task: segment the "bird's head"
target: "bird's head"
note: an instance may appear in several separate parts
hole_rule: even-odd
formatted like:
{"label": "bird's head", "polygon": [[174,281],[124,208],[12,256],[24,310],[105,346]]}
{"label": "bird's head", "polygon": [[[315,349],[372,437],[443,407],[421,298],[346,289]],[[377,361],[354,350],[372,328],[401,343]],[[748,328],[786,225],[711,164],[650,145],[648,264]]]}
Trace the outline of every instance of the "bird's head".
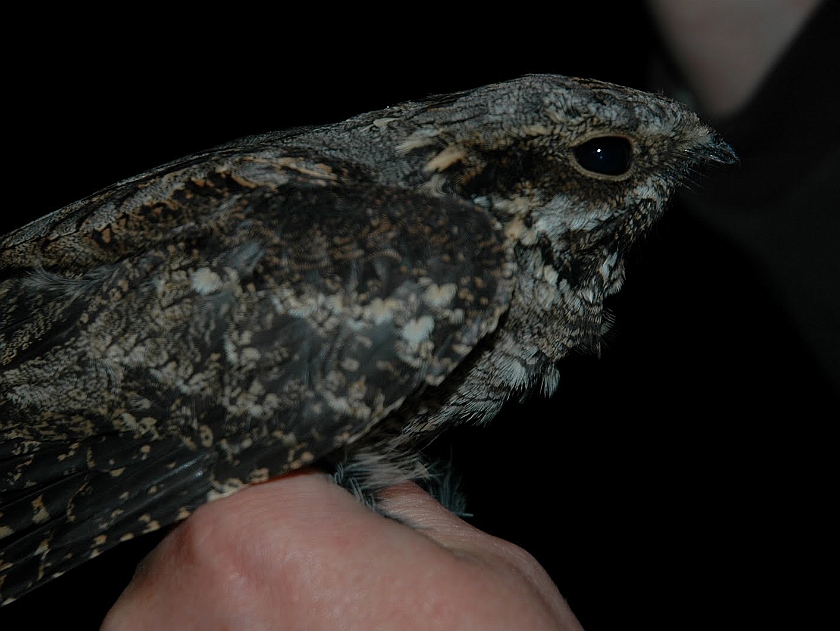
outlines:
{"label": "bird's head", "polygon": [[550,75],[531,75],[437,100],[433,98],[412,118],[417,128],[399,147],[404,154],[423,154],[428,189],[436,193],[452,193],[490,209],[518,249],[540,248],[545,263],[551,265],[562,279],[587,279],[599,271],[608,258],[620,259],[629,246],[661,216],[673,192],[704,163],[730,163],[736,159],[731,149],[685,105],[669,98],[603,82]]}

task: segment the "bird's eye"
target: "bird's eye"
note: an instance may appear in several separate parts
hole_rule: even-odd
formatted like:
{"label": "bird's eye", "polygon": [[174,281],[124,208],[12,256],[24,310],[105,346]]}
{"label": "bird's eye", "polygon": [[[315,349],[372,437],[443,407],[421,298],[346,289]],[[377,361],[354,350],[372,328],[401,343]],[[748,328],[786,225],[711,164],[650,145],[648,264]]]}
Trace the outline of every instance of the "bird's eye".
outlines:
{"label": "bird's eye", "polygon": [[612,176],[622,175],[628,171],[631,165],[633,156],[633,149],[630,141],[626,138],[618,136],[603,136],[591,139],[573,149],[574,156],[580,167],[587,171],[598,174]]}

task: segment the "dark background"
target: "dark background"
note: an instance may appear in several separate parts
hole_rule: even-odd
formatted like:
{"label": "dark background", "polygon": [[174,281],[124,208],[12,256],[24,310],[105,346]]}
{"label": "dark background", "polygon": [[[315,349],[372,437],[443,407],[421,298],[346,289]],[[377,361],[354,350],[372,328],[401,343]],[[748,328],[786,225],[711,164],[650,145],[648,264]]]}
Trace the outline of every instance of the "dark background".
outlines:
{"label": "dark background", "polygon": [[[487,429],[458,429],[434,447],[455,460],[476,526],[524,546],[546,567],[586,629],[752,627],[764,616],[780,619],[779,604],[794,597],[820,598],[800,585],[807,561],[821,558],[823,550],[812,542],[822,523],[822,506],[837,500],[823,489],[830,467],[827,427],[837,422],[837,380],[805,342],[801,324],[780,301],[776,278],[740,243],[679,201],[629,260],[626,288],[609,304],[617,320],[600,357],[574,356],[564,364],[560,389],[552,399],[511,406]],[[658,40],[639,1],[577,7],[515,4],[479,17],[436,6],[338,14],[333,8],[305,9],[295,17],[234,6],[179,17],[147,6],[140,15],[37,14],[20,21],[21,43],[7,53],[4,223],[14,227],[158,164],[237,137],[290,126],[331,122],[404,100],[464,89],[533,72],[586,76],[654,90]],[[78,629],[95,629],[158,536],[124,545],[0,610],[3,630],[72,622]],[[699,189],[715,179],[737,177],[720,170],[698,179]]]}

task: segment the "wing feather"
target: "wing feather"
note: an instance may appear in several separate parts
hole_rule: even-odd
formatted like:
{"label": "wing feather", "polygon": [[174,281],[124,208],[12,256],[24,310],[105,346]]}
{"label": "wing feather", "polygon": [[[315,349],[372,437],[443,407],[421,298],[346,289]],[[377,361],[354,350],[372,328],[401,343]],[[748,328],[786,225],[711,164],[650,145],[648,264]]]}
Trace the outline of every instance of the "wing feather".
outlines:
{"label": "wing feather", "polygon": [[511,295],[511,267],[499,227],[485,210],[456,198],[438,197],[379,183],[359,165],[258,149],[207,154],[118,185],[0,240],[0,482],[0,603],[128,538],[181,520],[198,505],[252,483],[308,465],[366,433],[413,392],[442,381],[495,326]]}

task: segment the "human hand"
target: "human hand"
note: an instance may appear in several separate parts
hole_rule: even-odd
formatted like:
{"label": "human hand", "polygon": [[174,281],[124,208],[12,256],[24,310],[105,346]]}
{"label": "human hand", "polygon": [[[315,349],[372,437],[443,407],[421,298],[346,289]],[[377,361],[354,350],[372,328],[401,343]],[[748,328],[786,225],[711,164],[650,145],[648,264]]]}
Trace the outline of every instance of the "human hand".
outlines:
{"label": "human hand", "polygon": [[142,564],[136,575],[103,622],[102,631],[245,629],[249,630],[379,629],[477,629],[581,630],[579,624],[545,571],[528,553],[510,543],[481,532],[453,515],[415,485],[405,483],[386,492],[386,510],[415,527],[409,527],[368,510],[321,472],[305,472],[245,489],[227,498],[203,506],[164,539]]}

